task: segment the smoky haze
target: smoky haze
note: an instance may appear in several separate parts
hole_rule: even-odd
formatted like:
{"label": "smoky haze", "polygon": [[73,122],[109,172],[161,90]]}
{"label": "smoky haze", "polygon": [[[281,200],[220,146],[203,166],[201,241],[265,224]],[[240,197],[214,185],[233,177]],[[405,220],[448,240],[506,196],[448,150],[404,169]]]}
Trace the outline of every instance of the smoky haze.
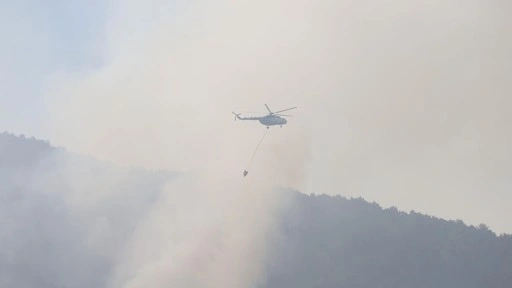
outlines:
{"label": "smoky haze", "polygon": [[[245,287],[259,278],[258,260],[261,250],[246,252],[244,244],[253,243],[264,251],[264,238],[272,228],[268,209],[280,201],[266,193],[274,186],[289,186],[308,192],[361,196],[386,206],[392,205],[476,224],[483,222],[498,232],[511,232],[508,209],[511,171],[509,122],[511,58],[512,39],[505,36],[511,23],[504,11],[510,6],[501,1],[438,1],[353,2],[349,1],[178,1],[172,5],[154,1],[111,1],[106,32],[105,67],[74,73],[59,71],[48,77],[44,91],[50,117],[48,132],[53,141],[72,150],[119,164],[195,172],[200,179],[169,184],[169,199],[164,199],[133,237],[133,246],[111,280],[113,287],[137,287],[178,283],[192,287],[202,282],[188,282],[193,272],[195,281],[211,280],[236,263],[240,268],[229,279],[217,279],[219,287]],[[215,240],[207,234],[227,230],[241,238],[234,239],[224,263],[212,264],[200,272],[195,271],[195,255],[203,257],[210,242],[179,248],[164,239],[173,233],[159,227],[172,220],[169,204],[184,202],[177,227],[184,227],[182,243],[196,243],[192,239]],[[275,110],[298,106],[286,127],[271,129],[251,166],[248,178],[242,178],[242,172],[265,128],[257,123],[235,122],[231,112],[265,112],[264,102]],[[194,190],[205,207],[195,207],[189,198]],[[183,265],[172,267],[176,263],[161,255],[175,255]],[[247,210],[253,196],[259,204]],[[248,230],[246,220],[259,230]]]}
{"label": "smoky haze", "polygon": [[57,72],[47,82],[47,102],[53,114],[51,139],[72,149],[124,164],[195,171],[221,171],[233,177],[240,175],[263,131],[257,123],[233,122],[231,111],[265,112],[264,103],[276,110],[298,105],[286,128],[271,130],[250,171],[260,181],[272,182],[310,192],[361,196],[384,205],[430,213],[452,219],[462,218],[472,224],[487,223],[497,231],[511,232],[506,206],[509,200],[511,162],[510,156],[511,138],[508,129],[511,85],[509,81],[512,39],[506,36],[511,20],[502,12],[511,7],[502,1],[395,2],[385,3],[337,1],[215,1],[179,1],[168,8],[158,1],[147,3],[113,1],[106,33],[106,64],[102,69],[73,74]]}
{"label": "smoky haze", "polygon": [[77,156],[43,142],[2,133],[0,137],[0,227],[0,287],[144,287],[148,286],[209,287],[297,287],[355,285],[377,285],[407,287],[412,283],[423,283],[426,288],[447,283],[457,287],[481,287],[483,283],[496,287],[508,287],[511,279],[512,235],[497,236],[484,225],[469,227],[460,221],[448,221],[427,215],[400,212],[395,207],[383,210],[378,204],[339,196],[307,195],[288,189],[268,191],[263,187],[245,187],[234,182],[204,182],[194,175],[161,171],[149,172],[142,169],[117,167],[88,157]]}

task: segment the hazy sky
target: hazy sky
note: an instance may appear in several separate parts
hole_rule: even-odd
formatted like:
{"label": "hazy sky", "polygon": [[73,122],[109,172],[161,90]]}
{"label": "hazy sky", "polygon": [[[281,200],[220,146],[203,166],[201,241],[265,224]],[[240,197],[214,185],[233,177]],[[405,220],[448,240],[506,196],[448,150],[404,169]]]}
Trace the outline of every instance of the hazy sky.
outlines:
{"label": "hazy sky", "polygon": [[216,171],[210,176],[238,180],[264,130],[260,124],[234,121],[230,111],[265,112],[264,103],[275,109],[299,106],[286,127],[271,130],[255,159],[247,181],[266,182],[297,188],[306,193],[324,193],[358,197],[408,211],[413,210],[451,219],[460,219],[474,225],[484,222],[497,232],[512,232],[510,205],[512,180],[510,95],[512,91],[511,21],[506,12],[512,7],[505,1],[307,1],[303,0],[243,1],[46,1],[45,5],[33,0],[0,3],[0,26],[3,43],[0,48],[0,82],[0,129],[43,138],[68,149],[125,165],[196,171]]}
{"label": "hazy sky", "polygon": [[46,77],[58,69],[69,71],[100,67],[103,59],[101,49],[107,10],[102,1],[95,0],[89,1],[74,1],[52,0],[42,2],[32,0],[2,1],[0,5],[0,35],[2,35],[2,44],[0,49],[0,104],[2,111],[0,115],[1,129],[46,138],[46,134],[41,131],[43,125],[46,118],[45,104],[42,98],[42,90]]}

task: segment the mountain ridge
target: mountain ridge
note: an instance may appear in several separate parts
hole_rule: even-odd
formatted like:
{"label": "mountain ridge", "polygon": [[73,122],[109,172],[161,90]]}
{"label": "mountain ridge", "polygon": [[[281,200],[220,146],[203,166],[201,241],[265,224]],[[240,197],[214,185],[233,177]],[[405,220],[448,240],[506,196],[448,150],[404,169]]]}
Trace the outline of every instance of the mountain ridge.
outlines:
{"label": "mountain ridge", "polygon": [[[25,145],[24,148],[31,147],[25,155],[28,155],[37,160],[39,155],[37,152],[41,154],[51,152],[69,153],[68,154],[83,160],[93,161],[112,168],[131,169],[139,171],[143,171],[149,173],[161,173],[162,175],[179,174],[177,171],[170,171],[162,169],[156,170],[149,170],[145,168],[132,166],[124,167],[107,161],[103,161],[91,156],[85,156],[77,153],[69,152],[65,147],[55,147],[47,140],[38,139],[34,137],[27,138],[24,134],[15,135],[17,134],[6,132],[0,133],[0,149],[5,148],[5,143],[14,144],[33,144],[31,145]],[[473,225],[467,224],[461,219],[452,220],[439,217],[426,213],[420,213],[412,209],[408,211],[399,209],[395,206],[384,208],[374,201],[369,201],[360,196],[358,197],[347,197],[339,194],[337,195],[330,195],[323,193],[318,194],[314,193],[307,194],[293,188],[281,188],[277,189],[283,192],[293,192],[311,196],[334,197],[335,199],[342,198],[348,200],[363,201],[368,204],[376,206],[385,210],[391,210],[399,213],[403,215],[422,215],[437,220],[445,221],[462,224],[468,227],[478,228],[489,231],[497,236],[504,235],[502,236],[512,235],[511,233],[497,233],[491,229],[484,223],[479,224],[478,227]],[[9,156],[18,155],[15,153],[8,153]],[[42,149],[46,151],[37,151],[37,149]],[[1,158],[5,160],[5,156]]]}
{"label": "mountain ridge", "polygon": [[279,235],[271,245],[274,250],[270,254],[267,287],[466,287],[509,287],[512,282],[512,235],[504,234],[498,236],[484,225],[477,227],[465,225],[461,220],[446,220],[414,212],[408,213],[399,211],[392,207],[384,209],[375,203],[371,203],[360,198],[350,199],[341,196],[309,195],[294,191],[287,195],[287,210],[277,217]]}
{"label": "mountain ridge", "polygon": [[[475,288],[479,287],[504,288],[512,285],[512,235],[504,233],[498,235],[483,224],[477,226],[467,225],[461,220],[447,220],[423,213],[399,211],[396,207],[383,208],[378,204],[359,197],[331,196],[324,194],[306,194],[290,188],[281,188],[276,191],[282,201],[282,206],[273,217],[275,232],[268,235],[264,278],[261,283],[262,287],[387,287],[391,288],[420,287]],[[126,168],[69,152],[63,148],[55,148],[49,142],[3,132],[0,136],[0,277],[0,287],[107,287],[118,261],[130,246],[130,239],[142,219],[148,216],[164,194],[163,186],[178,175],[167,171],[150,171],[140,168]]]}

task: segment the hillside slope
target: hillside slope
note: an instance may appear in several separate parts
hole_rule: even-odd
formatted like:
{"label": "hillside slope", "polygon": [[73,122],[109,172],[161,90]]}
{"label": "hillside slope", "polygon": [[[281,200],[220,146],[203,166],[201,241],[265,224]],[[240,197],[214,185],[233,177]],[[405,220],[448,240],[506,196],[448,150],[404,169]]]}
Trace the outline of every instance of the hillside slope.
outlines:
{"label": "hillside slope", "polygon": [[[130,239],[141,220],[145,218],[158,203],[165,184],[176,175],[164,172],[151,172],[140,169],[118,167],[52,147],[49,143],[3,133],[0,137],[0,287],[110,287],[109,282],[125,252],[130,250]],[[275,219],[276,233],[269,234],[264,287],[383,287],[387,288],[416,287],[448,287],[452,288],[485,287],[512,287],[512,235],[497,236],[485,227],[470,227],[459,221],[448,221],[415,213],[405,213],[393,208],[385,209],[361,199],[349,199],[339,196],[307,195],[294,191],[275,191],[283,194],[283,207]]]}
{"label": "hillside slope", "polygon": [[512,236],[508,235],[497,236],[482,224],[478,228],[465,225],[462,221],[448,221],[412,212],[408,213],[400,212],[396,208],[383,209],[374,203],[369,203],[361,199],[347,199],[340,196],[332,197],[324,195],[306,195],[296,192],[288,192],[287,208],[281,215],[279,226],[280,235],[273,242],[274,252],[268,262],[267,287],[387,287],[391,288],[410,287],[448,287],[452,288],[487,287],[512,287]]}
{"label": "hillside slope", "polygon": [[164,183],[173,176],[163,172],[150,172],[133,168],[120,168],[86,157],[77,156],[62,149],[53,147],[48,142],[2,133],[0,137],[0,287],[105,287],[114,268],[114,264],[121,255],[140,219],[144,217],[155,203],[160,195]]}

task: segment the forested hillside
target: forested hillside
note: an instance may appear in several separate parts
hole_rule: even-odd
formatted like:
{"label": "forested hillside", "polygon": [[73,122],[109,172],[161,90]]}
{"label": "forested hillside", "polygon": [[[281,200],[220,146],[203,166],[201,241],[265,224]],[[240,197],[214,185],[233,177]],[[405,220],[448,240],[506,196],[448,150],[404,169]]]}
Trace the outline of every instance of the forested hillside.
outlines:
{"label": "forested hillside", "polygon": [[274,252],[268,262],[268,287],[391,287],[395,288],[406,287],[448,287],[452,288],[487,287],[512,287],[512,235],[496,235],[483,224],[478,227],[467,226],[461,221],[447,221],[413,212],[409,213],[400,212],[395,208],[383,209],[374,203],[369,203],[362,199],[347,199],[340,196],[333,197],[322,195],[306,195],[296,192],[287,192],[288,198],[287,209],[282,212],[279,227],[280,233],[273,245]]}
{"label": "forested hillside", "polygon": [[114,264],[121,255],[140,219],[146,215],[161,193],[162,185],[173,176],[163,172],[148,172],[140,169],[115,167],[88,157],[80,157],[61,148],[53,148],[48,142],[2,133],[0,137],[0,288],[49,287],[106,287],[106,283],[114,268]]}
{"label": "forested hillside", "polygon": [[[149,172],[141,169],[118,167],[52,147],[48,142],[0,133],[0,287],[109,287],[109,279],[113,275],[135,229],[157,203],[166,182],[172,180],[175,174],[164,172]],[[360,199],[349,199],[339,196],[307,195],[294,191],[275,191],[284,195],[282,208],[275,219],[276,232],[269,234],[265,271],[265,287],[285,288],[306,287],[399,288],[403,287],[498,288],[512,288],[512,235],[496,235],[483,224],[478,227],[469,226],[460,221],[448,221],[425,215],[401,212],[396,209],[382,209],[379,205]]]}

